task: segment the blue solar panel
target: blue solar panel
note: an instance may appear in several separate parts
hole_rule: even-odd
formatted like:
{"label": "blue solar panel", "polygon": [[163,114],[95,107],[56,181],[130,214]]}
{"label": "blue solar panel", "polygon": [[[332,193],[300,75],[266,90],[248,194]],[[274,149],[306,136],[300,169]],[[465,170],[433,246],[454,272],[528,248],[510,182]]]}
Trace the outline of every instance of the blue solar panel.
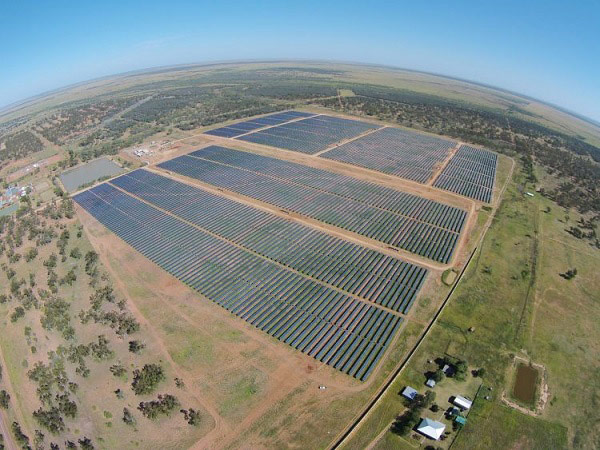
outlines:
{"label": "blue solar panel", "polygon": [[207,131],[203,134],[206,134],[229,138],[243,134],[243,131],[237,130],[231,128],[223,127],[224,128],[220,128],[212,130]]}
{"label": "blue solar panel", "polygon": [[284,124],[284,123],[302,118],[311,117],[315,116],[315,114],[308,113],[297,111],[283,111],[285,112],[275,113],[270,115],[252,119],[245,121],[232,124],[212,130],[206,131],[204,134],[230,138],[238,136],[259,128]]}

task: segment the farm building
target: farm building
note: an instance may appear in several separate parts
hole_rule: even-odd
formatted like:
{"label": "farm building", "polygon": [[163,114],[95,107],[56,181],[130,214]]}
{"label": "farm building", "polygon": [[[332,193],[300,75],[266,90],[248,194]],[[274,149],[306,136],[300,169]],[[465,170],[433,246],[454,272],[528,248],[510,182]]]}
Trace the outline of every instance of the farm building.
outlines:
{"label": "farm building", "polygon": [[436,383],[434,379],[430,378],[429,378],[425,384],[429,387],[431,388],[435,387]]}
{"label": "farm building", "polygon": [[438,440],[443,433],[445,429],[445,425],[443,423],[427,418],[423,418],[417,428],[417,431],[425,436],[435,440]]}
{"label": "farm building", "polygon": [[469,409],[470,409],[472,405],[472,401],[465,398],[459,395],[458,395],[456,396],[455,396],[452,402],[455,405],[464,410]]}
{"label": "farm building", "polygon": [[416,390],[409,386],[406,386],[401,393],[402,396],[410,400],[413,400],[418,393]]}

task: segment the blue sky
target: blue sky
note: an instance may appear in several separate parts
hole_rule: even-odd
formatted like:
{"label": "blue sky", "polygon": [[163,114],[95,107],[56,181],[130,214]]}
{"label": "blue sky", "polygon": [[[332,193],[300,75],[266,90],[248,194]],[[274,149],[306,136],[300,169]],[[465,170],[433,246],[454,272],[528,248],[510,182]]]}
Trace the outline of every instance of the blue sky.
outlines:
{"label": "blue sky", "polygon": [[0,0],[0,106],[52,89],[76,82],[126,71],[162,65],[242,59],[327,59],[386,64],[460,77],[494,85],[546,100],[600,121],[600,2],[596,1],[459,1],[325,1],[194,1],[59,1],[18,1]]}

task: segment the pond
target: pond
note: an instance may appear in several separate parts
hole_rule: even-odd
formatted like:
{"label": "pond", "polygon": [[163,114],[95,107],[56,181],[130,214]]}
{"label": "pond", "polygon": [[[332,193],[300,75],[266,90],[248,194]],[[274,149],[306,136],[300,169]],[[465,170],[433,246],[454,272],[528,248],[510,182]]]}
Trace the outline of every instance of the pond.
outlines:
{"label": "pond", "polygon": [[63,172],[60,176],[61,181],[68,192],[74,192],[83,186],[91,183],[101,178],[112,177],[124,171],[121,167],[106,157],[101,157],[101,158],[91,161],[76,168]]}
{"label": "pond", "polygon": [[531,366],[520,362],[517,367],[516,379],[513,391],[513,394],[515,398],[525,403],[533,405],[535,398],[535,394],[538,376],[538,370]]}

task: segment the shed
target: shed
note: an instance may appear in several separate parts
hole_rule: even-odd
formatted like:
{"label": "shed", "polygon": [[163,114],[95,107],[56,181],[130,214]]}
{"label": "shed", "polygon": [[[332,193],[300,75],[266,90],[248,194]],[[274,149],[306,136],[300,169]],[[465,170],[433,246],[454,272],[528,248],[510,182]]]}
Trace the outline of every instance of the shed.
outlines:
{"label": "shed", "polygon": [[430,380],[429,378],[425,384],[427,385],[427,386],[432,388],[435,387],[436,383],[434,379],[430,378]]}
{"label": "shed", "polygon": [[443,433],[445,429],[445,425],[443,423],[427,418],[423,418],[417,428],[417,431],[425,436],[435,440],[438,440]]}
{"label": "shed", "polygon": [[454,422],[455,422],[463,426],[466,425],[467,421],[467,420],[465,417],[458,415],[456,417],[455,415]]}
{"label": "shed", "polygon": [[472,401],[465,398],[459,395],[456,395],[453,400],[452,403],[460,408],[464,410],[469,409],[470,409],[472,405]]}
{"label": "shed", "polygon": [[401,393],[402,396],[410,400],[414,400],[415,396],[419,393],[416,390],[409,386],[406,386]]}

